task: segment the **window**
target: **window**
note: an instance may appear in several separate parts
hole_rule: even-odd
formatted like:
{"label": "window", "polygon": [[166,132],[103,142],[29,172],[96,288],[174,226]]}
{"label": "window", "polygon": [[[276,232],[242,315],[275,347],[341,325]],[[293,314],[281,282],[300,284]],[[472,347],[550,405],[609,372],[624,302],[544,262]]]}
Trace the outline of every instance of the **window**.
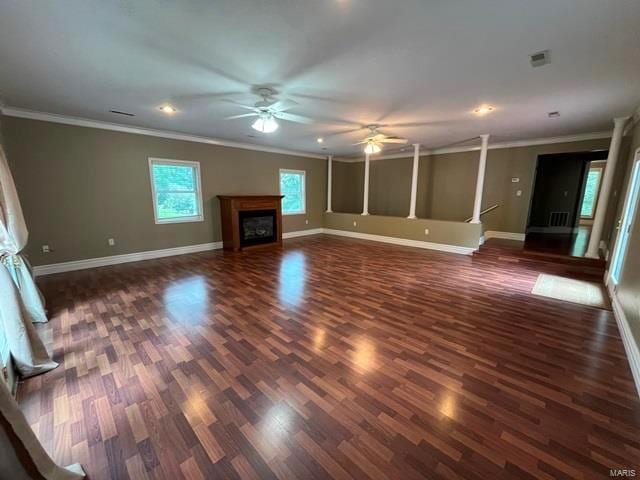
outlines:
{"label": "window", "polygon": [[588,172],[588,174],[582,203],[580,216],[583,218],[593,218],[597,202],[602,172],[602,167],[591,167]]}
{"label": "window", "polygon": [[306,212],[305,189],[305,171],[291,170],[283,170],[280,170],[280,193],[285,196],[282,201],[282,213],[286,215],[299,214],[303,214]]}
{"label": "window", "polygon": [[198,162],[192,162],[149,158],[149,163],[155,220],[156,224],[183,222],[194,222],[203,220],[200,174],[200,166]]}

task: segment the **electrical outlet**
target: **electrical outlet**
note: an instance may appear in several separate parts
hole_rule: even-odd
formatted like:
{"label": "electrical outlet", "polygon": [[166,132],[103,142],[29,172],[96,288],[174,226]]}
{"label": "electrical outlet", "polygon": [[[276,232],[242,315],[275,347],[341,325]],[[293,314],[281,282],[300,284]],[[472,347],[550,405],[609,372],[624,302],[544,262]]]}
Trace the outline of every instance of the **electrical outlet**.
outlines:
{"label": "electrical outlet", "polygon": [[520,182],[520,178],[518,177],[512,177],[511,180],[512,183],[518,183]]}
{"label": "electrical outlet", "polygon": [[424,230],[425,235],[429,235],[429,230],[428,228]]}
{"label": "electrical outlet", "polygon": [[109,238],[108,241],[108,245],[110,246],[114,246],[115,244],[115,240],[113,238]]}
{"label": "electrical outlet", "polygon": [[305,224],[308,225],[309,224],[309,220],[307,219],[305,219]]}
{"label": "electrical outlet", "polygon": [[353,221],[353,225],[354,227],[357,226],[357,222],[355,221]]}
{"label": "electrical outlet", "polygon": [[49,245],[42,245],[42,252],[45,253],[50,253],[50,249]]}
{"label": "electrical outlet", "polygon": [[516,196],[519,197],[523,196],[522,195],[522,190],[517,190],[516,192]]}

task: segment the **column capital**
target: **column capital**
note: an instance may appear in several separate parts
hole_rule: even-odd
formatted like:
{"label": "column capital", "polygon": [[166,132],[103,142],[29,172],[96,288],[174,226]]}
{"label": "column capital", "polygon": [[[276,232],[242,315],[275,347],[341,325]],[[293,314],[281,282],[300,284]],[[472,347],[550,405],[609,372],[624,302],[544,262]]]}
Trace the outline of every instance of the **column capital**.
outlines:
{"label": "column capital", "polygon": [[623,117],[615,117],[613,120],[614,126],[622,125],[623,126],[628,121],[630,117],[629,116],[625,116]]}
{"label": "column capital", "polygon": [[478,136],[482,139],[488,139],[490,136],[490,134],[486,133],[487,134],[482,134]]}
{"label": "column capital", "polygon": [[420,143],[415,143],[413,144],[412,144],[414,148],[415,148],[419,149],[421,145]]}

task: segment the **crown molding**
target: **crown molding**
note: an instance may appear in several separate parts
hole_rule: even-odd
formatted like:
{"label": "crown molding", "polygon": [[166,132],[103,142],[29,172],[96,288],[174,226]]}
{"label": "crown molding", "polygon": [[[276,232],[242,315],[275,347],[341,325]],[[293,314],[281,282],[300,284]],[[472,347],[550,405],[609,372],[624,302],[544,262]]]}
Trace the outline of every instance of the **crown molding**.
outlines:
{"label": "crown molding", "polygon": [[254,144],[231,141],[209,137],[199,136],[164,130],[146,128],[76,117],[4,106],[0,106],[0,113],[6,116],[30,119],[105,130],[142,135],[214,145],[249,150],[319,159],[326,160],[326,156],[322,155],[258,145]]}
{"label": "crown molding", "polygon": [[[610,138],[612,134],[610,130],[609,131],[595,132],[563,136],[547,137],[513,141],[507,142],[489,143],[488,150],[499,149],[525,147],[539,145],[544,145]],[[420,156],[441,154],[458,153],[476,151],[480,150],[480,145],[475,145],[471,146],[453,147],[434,149],[420,149]],[[412,158],[412,153],[408,152],[403,152],[388,155],[370,156],[370,161],[402,158]],[[350,163],[364,161],[362,157],[349,157],[335,158],[334,156],[334,160]]]}

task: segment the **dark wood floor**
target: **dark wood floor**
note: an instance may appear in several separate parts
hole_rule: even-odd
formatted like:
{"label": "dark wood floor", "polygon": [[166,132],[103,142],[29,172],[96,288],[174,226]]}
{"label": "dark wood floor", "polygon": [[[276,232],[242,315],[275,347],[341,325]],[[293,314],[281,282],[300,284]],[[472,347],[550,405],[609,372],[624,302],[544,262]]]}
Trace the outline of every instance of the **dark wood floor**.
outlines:
{"label": "dark wood floor", "polygon": [[320,235],[289,241],[282,251],[263,250],[244,254],[209,252],[45,277],[40,281],[50,303],[51,322],[40,330],[52,345],[60,368],[20,385],[20,402],[38,437],[59,463],[81,462],[92,479],[344,478],[403,479],[609,478],[609,469],[640,467],[640,405],[612,312],[530,295],[538,270],[487,256],[469,257]]}

